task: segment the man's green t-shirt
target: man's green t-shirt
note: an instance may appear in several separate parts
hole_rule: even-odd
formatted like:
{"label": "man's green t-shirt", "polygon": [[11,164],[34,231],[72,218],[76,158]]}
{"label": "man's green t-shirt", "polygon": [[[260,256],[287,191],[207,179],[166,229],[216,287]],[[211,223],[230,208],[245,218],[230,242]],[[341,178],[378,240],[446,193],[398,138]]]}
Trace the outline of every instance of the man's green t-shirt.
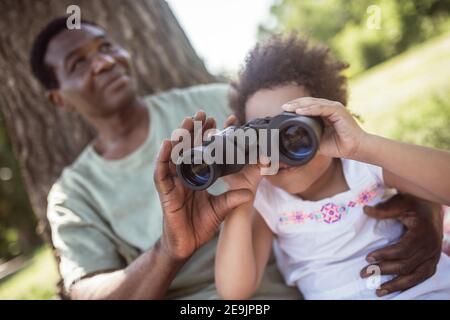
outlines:
{"label": "man's green t-shirt", "polygon": [[[145,142],[131,154],[120,160],[105,160],[94,151],[92,145],[88,145],[75,162],[64,170],[61,176],[51,189],[48,198],[48,218],[51,225],[53,242],[60,256],[60,271],[67,291],[75,281],[89,274],[123,268],[144,252],[150,249],[162,233],[162,212],[156,189],[153,182],[153,174],[156,156],[163,139],[170,138],[173,130],[179,127],[184,117],[193,115],[200,109],[215,118],[219,127],[223,124],[230,111],[227,98],[228,86],[223,84],[197,86],[186,89],[178,89],[145,98],[150,114],[149,134]],[[168,290],[166,298],[173,299],[218,299],[214,283],[214,261],[217,236],[215,238],[196,252],[179,272]],[[262,285],[255,298],[291,299],[300,297],[296,289],[286,287],[272,259],[268,266]]]}

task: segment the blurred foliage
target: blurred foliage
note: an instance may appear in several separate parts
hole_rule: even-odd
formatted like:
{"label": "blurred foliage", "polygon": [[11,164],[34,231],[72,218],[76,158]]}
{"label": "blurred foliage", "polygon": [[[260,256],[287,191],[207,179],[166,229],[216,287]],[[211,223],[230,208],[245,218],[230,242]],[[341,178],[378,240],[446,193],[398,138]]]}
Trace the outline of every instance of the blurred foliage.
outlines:
{"label": "blurred foliage", "polygon": [[450,150],[450,32],[432,39],[367,71],[350,81],[350,108],[362,116],[365,120],[363,127],[368,131],[395,139],[416,144]]}
{"label": "blurred foliage", "polygon": [[3,120],[0,113],[0,259],[7,260],[22,253],[28,253],[34,249],[40,242],[35,230],[37,221],[34,216],[26,193],[22,183],[19,166],[13,155],[9,141],[6,132]]}
{"label": "blurred foliage", "polygon": [[296,0],[279,0],[271,8],[271,15],[273,24],[264,24],[260,26],[259,33],[262,38],[266,33],[296,31],[308,36],[314,41],[325,43],[331,47],[337,57],[350,63],[349,75],[353,76],[398,54],[413,46],[450,29],[449,15],[450,11],[450,0],[361,0],[357,1],[335,0],[300,1]]}
{"label": "blurred foliage", "polygon": [[[397,125],[392,131],[391,136],[395,139],[416,144],[450,150],[450,87],[446,91],[428,96],[422,97],[411,101],[406,105],[402,106],[398,112],[397,121]],[[410,112],[410,110],[416,110],[416,112]]]}
{"label": "blurred foliage", "polygon": [[0,300],[11,300],[16,299],[20,300],[51,299],[57,299],[57,283],[59,279],[56,262],[54,258],[50,247],[46,245],[36,250],[31,258],[25,267],[12,276],[0,282]]}

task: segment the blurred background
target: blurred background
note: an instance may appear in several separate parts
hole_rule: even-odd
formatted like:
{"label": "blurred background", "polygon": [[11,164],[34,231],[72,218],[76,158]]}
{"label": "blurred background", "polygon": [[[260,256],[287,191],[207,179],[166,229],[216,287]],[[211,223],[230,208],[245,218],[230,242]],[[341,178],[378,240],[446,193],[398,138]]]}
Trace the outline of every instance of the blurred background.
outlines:
{"label": "blurred background", "polygon": [[[347,74],[349,78],[350,96],[349,106],[353,112],[361,116],[363,126],[369,131],[403,141],[450,150],[450,0],[361,0],[357,1],[335,0],[259,0],[249,1],[227,0],[167,0],[169,5],[197,53],[203,60],[210,73],[226,79],[233,78],[244,60],[246,52],[259,40],[272,33],[286,33],[294,31],[309,37],[311,41],[328,45],[336,56],[350,64]],[[0,299],[50,299],[56,297],[57,269],[51,250],[43,242],[36,232],[37,223],[23,185],[20,167],[13,154],[3,118],[0,113]]]}

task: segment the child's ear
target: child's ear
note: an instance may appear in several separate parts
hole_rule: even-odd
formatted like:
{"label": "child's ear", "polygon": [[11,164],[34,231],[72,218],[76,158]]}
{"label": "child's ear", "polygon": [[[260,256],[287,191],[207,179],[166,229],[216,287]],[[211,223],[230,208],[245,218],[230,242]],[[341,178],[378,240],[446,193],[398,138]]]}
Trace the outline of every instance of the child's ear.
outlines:
{"label": "child's ear", "polygon": [[53,105],[66,111],[70,111],[74,110],[73,106],[64,99],[58,89],[54,89],[46,91],[46,95]]}

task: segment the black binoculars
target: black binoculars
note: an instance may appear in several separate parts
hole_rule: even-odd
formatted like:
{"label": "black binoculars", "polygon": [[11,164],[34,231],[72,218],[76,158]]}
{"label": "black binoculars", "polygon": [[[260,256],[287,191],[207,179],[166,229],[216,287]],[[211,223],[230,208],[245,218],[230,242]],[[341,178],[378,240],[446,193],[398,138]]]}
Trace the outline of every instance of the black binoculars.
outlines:
{"label": "black binoculars", "polygon": [[[176,168],[177,174],[185,186],[194,190],[203,190],[209,187],[219,178],[239,171],[247,164],[251,163],[250,151],[257,151],[258,156],[263,142],[265,142],[267,156],[272,156],[274,152],[278,152],[279,161],[292,166],[304,165],[313,158],[318,149],[323,130],[323,122],[320,117],[314,117],[300,116],[291,112],[283,112],[277,116],[253,119],[241,126],[232,126],[212,136],[209,141],[204,141],[202,145],[188,150],[181,155],[177,162]],[[274,141],[273,130],[278,130],[278,141]],[[245,139],[239,139],[238,131]],[[261,129],[265,129],[265,134],[263,135]]]}

